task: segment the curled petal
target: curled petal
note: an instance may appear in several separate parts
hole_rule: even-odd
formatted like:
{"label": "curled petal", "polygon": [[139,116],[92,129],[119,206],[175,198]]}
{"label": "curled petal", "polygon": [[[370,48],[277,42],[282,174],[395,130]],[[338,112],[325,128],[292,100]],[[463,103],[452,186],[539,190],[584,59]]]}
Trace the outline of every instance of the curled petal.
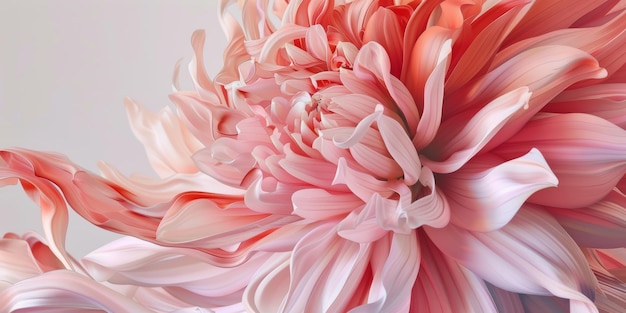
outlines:
{"label": "curled petal", "polygon": [[529,198],[529,202],[550,206],[566,208],[572,208],[588,206],[600,200],[609,193],[626,172],[626,131],[603,119],[588,114],[558,114],[535,119],[527,124],[518,134],[496,149],[493,152],[507,159],[518,157],[533,147],[538,149],[542,154],[559,181],[558,187],[545,189],[537,192]]}
{"label": "curled petal", "polygon": [[553,217],[539,209],[526,206],[505,226],[497,230],[489,232],[478,232],[468,231],[451,224],[441,229],[426,227],[426,232],[440,250],[479,276],[495,286],[512,292],[539,295],[555,296],[571,300],[572,311],[598,312],[592,301],[596,282],[580,249]]}
{"label": "curled petal", "polygon": [[44,273],[38,265],[36,260],[32,253],[28,244],[26,241],[18,239],[8,239],[0,239],[0,268],[3,268],[0,272],[0,292],[4,289],[20,281]]}
{"label": "curled petal", "polygon": [[530,152],[516,159],[508,161],[492,167],[493,162],[484,157],[471,161],[458,171],[442,177],[437,184],[446,191],[451,210],[452,222],[459,226],[469,230],[478,231],[489,231],[497,229],[505,225],[513,218],[527,198],[535,192],[542,189],[556,186],[558,181],[539,151],[533,148]]}

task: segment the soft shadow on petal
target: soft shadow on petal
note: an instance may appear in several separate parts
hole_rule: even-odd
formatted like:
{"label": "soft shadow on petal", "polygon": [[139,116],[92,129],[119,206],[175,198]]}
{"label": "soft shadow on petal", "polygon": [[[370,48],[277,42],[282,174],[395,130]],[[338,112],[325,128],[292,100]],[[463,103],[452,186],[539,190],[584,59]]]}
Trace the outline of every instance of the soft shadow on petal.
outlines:
{"label": "soft shadow on petal", "polygon": [[592,115],[572,113],[540,116],[531,121],[519,132],[492,152],[507,159],[518,157],[533,147],[541,152],[553,172],[559,180],[558,187],[545,189],[537,192],[529,198],[529,202],[550,206],[565,208],[578,208],[588,206],[600,200],[610,192],[626,172],[626,131],[605,120]]}
{"label": "soft shadow on petal", "polygon": [[451,224],[441,229],[425,227],[426,232],[440,250],[479,276],[495,286],[512,292],[538,295],[555,296],[571,300],[572,308],[583,311],[598,312],[592,302],[596,281],[580,249],[553,217],[541,209],[525,205],[506,226],[491,232],[476,232],[468,231]]}
{"label": "soft shadow on petal", "polygon": [[[410,312],[436,313],[459,312],[498,312],[486,284],[472,272],[460,265],[454,260],[443,253],[423,234],[420,238],[420,248],[422,249],[419,274],[412,290],[411,308]],[[499,311],[509,313],[515,311]]]}
{"label": "soft shadow on petal", "polygon": [[479,156],[469,162],[461,170],[440,177],[436,184],[445,191],[451,210],[451,221],[456,225],[472,231],[488,231],[495,230],[505,225],[513,218],[527,198],[535,192],[542,189],[556,186],[558,181],[539,151],[533,148],[530,152],[516,159],[504,162],[497,157],[486,155]]}

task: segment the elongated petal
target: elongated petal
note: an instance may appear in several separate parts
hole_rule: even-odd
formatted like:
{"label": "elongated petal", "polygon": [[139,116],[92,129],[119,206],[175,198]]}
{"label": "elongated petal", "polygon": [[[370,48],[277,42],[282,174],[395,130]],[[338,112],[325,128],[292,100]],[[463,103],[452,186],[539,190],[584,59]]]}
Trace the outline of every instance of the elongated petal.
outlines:
{"label": "elongated petal", "polygon": [[456,260],[482,278],[496,286],[513,292],[540,295],[555,296],[571,300],[572,312],[598,312],[593,304],[595,280],[580,249],[553,217],[539,209],[527,206],[521,209],[511,222],[498,230],[490,232],[477,232],[467,231],[452,224],[442,229],[425,228],[428,235],[442,252]]}
{"label": "elongated petal", "polygon": [[445,176],[437,182],[446,193],[450,206],[452,223],[469,230],[480,231],[489,231],[497,229],[507,224],[515,215],[527,198],[535,192],[542,189],[556,186],[558,182],[539,150],[533,149],[530,152],[516,159],[493,166],[494,162],[502,162],[498,160],[491,160],[487,157],[478,158],[470,162],[460,170]]}
{"label": "elongated petal", "polygon": [[598,201],[608,194],[626,172],[626,131],[605,120],[592,115],[580,114],[560,114],[536,119],[530,122],[516,135],[493,152],[507,159],[513,158],[523,154],[531,148],[536,148],[541,152],[553,172],[559,180],[559,186],[538,191],[530,197],[529,201],[544,205],[566,208],[586,207]]}
{"label": "elongated petal", "polygon": [[0,291],[22,280],[41,274],[43,271],[38,265],[34,256],[33,255],[27,242],[19,239],[0,239],[0,269]]}
{"label": "elongated petal", "polygon": [[626,246],[626,196],[618,191],[612,190],[604,199],[585,208],[577,209],[567,209],[551,208],[550,213],[557,218],[559,222],[579,245],[588,247],[609,249],[622,247]]}
{"label": "elongated petal", "polygon": [[389,235],[390,240],[382,239],[378,241],[372,251],[373,280],[370,289],[368,303],[360,306],[350,311],[352,313],[381,312],[405,312],[409,310],[411,301],[411,288],[417,276],[420,262],[421,253],[416,233],[413,232],[407,235],[401,234]]}
{"label": "elongated petal", "polygon": [[498,312],[487,287],[483,280],[478,277],[467,269],[459,265],[456,261],[441,253],[435,245],[425,236],[420,236],[420,246],[423,252],[421,257],[420,268],[412,293],[411,312],[437,313],[454,312]]}
{"label": "elongated petal", "polygon": [[438,134],[426,150],[428,157],[422,160],[423,164],[437,173],[448,173],[458,170],[472,157],[478,153],[497,133],[513,115],[528,105],[528,101],[531,95],[526,87],[522,87],[506,94],[496,99],[475,114],[462,113],[447,120],[441,126]]}
{"label": "elongated petal", "polygon": [[361,200],[352,193],[344,193],[334,194],[322,189],[304,189],[293,193],[292,199],[293,203],[294,213],[307,219],[322,220],[328,219],[338,215],[347,214],[364,204]]}
{"label": "elongated petal", "polygon": [[65,270],[59,270],[45,273],[22,281],[0,292],[0,312],[11,312],[20,310],[46,312],[77,312],[76,309],[87,310],[101,310],[113,312],[128,312],[147,313],[151,311],[143,307],[132,300],[80,274]]}

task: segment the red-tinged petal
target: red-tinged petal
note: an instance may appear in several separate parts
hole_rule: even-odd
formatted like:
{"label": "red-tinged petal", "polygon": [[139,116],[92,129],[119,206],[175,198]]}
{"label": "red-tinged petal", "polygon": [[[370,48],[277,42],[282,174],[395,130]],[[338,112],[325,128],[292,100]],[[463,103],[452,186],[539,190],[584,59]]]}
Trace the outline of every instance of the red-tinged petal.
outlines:
{"label": "red-tinged petal", "polygon": [[412,290],[411,312],[419,313],[474,312],[516,312],[509,310],[497,310],[496,306],[484,281],[449,257],[441,253],[435,245],[425,236],[420,236],[420,248],[422,249],[419,273]]}
{"label": "red-tinged petal", "polygon": [[361,244],[346,240],[336,235],[334,223],[326,223],[313,230],[301,240],[295,248],[290,263],[290,286],[284,309],[288,312],[344,312],[349,308],[346,308],[368,265],[371,248],[369,244]]}
{"label": "red-tinged petal", "polygon": [[475,114],[468,112],[459,114],[445,121],[440,127],[440,131],[424,152],[429,156],[422,159],[422,163],[437,173],[449,173],[458,170],[471,158],[482,150],[513,115],[527,106],[531,95],[527,87],[520,87],[501,96],[491,102]]}
{"label": "red-tinged petal", "polygon": [[293,193],[291,199],[293,203],[293,207],[294,213],[306,219],[319,220],[326,220],[339,215],[344,215],[349,213],[359,207],[364,203],[357,197],[351,193],[331,193],[323,189],[303,189]]}
{"label": "red-tinged petal", "polygon": [[381,312],[408,312],[411,301],[411,290],[417,276],[421,257],[420,247],[415,231],[407,235],[401,234],[392,234],[377,241],[372,248],[372,259],[371,264],[373,272],[373,280],[370,286],[368,303],[355,308],[349,312],[354,313]]}
{"label": "red-tinged petal", "polygon": [[136,137],[144,144],[148,158],[153,168],[160,176],[165,177],[177,173],[196,173],[197,169],[191,157],[193,153],[203,146],[183,125],[178,117],[167,108],[163,109],[158,115],[154,115],[131,100],[127,98],[125,103],[132,129]]}
{"label": "red-tinged petal", "polygon": [[90,310],[101,310],[111,312],[127,312],[148,313],[153,312],[130,299],[80,274],[65,270],[59,270],[45,273],[22,281],[3,290],[0,294],[0,311],[5,312],[32,311],[43,312],[79,312],[78,308],[82,312]]}
{"label": "red-tinged petal", "polygon": [[446,192],[451,212],[451,221],[460,227],[475,231],[490,231],[495,230],[505,225],[513,218],[527,198],[535,192],[542,189],[556,186],[558,182],[539,150],[533,149],[530,152],[516,159],[505,162],[484,157],[479,157],[469,162],[459,171],[441,177],[436,183]]}
{"label": "red-tinged petal", "polygon": [[446,89],[447,93],[452,92],[467,83],[478,74],[481,73],[493,58],[500,46],[524,12],[532,1],[528,0],[514,0],[510,1],[500,2],[495,7],[489,10],[472,24],[472,32],[475,33],[462,53],[455,57],[458,61],[453,65],[453,69],[446,82]]}
{"label": "red-tinged petal", "polygon": [[251,210],[240,203],[236,203],[221,208],[212,198],[195,197],[189,194],[189,197],[180,197],[167,212],[160,223],[156,233],[157,240],[164,243],[175,244],[207,248],[224,248],[242,242],[265,232],[295,221],[299,219],[298,216],[261,214]]}
{"label": "red-tinged petal", "polygon": [[516,293],[553,296],[569,299],[572,307],[572,312],[598,312],[591,300],[594,296],[595,278],[588,267],[585,258],[576,244],[554,218],[541,209],[526,206],[505,226],[497,230],[489,232],[478,232],[468,231],[451,224],[441,229],[426,227],[426,232],[440,250],[445,254],[451,257],[483,279],[497,287]]}
{"label": "red-tinged petal", "polygon": [[416,130],[413,142],[415,149],[419,150],[428,145],[435,137],[441,123],[443,106],[444,86],[448,60],[451,51],[450,40],[446,46],[442,50],[437,65],[426,81],[424,88],[424,108]]}
{"label": "red-tinged petal", "polygon": [[90,275],[96,279],[116,284],[150,287],[161,287],[170,294],[190,304],[205,307],[210,307],[231,305],[240,301],[244,289],[252,276],[258,268],[268,258],[269,254],[256,253],[242,263],[232,267],[215,266],[207,262],[201,253],[191,249],[162,247],[130,237],[126,237],[115,241],[96,250],[88,255],[82,260]]}
{"label": "red-tinged petal", "polygon": [[566,208],[586,207],[600,200],[609,193],[626,172],[626,131],[603,119],[588,114],[559,114],[538,118],[530,122],[517,134],[501,146],[494,150],[494,153],[507,159],[515,158],[534,147],[541,152],[553,172],[559,180],[558,187],[545,189],[537,192],[529,198],[529,202],[550,206]]}
{"label": "red-tinged petal", "polygon": [[615,83],[613,84],[599,84],[575,89],[567,90],[563,92],[546,106],[542,111],[546,112],[563,113],[585,113],[595,115],[604,119],[626,130],[626,83]]}
{"label": "red-tinged petal", "polygon": [[315,0],[298,0],[294,1],[290,1],[285,9],[283,17],[283,24],[296,24],[304,26],[313,26],[316,24],[321,24],[323,25],[328,23],[333,11],[332,9],[335,5],[333,0],[329,1]]}
{"label": "red-tinged petal", "polygon": [[587,13],[596,8],[603,1],[583,2],[585,3],[571,1],[551,0],[542,0],[534,2],[531,8],[509,36],[506,42],[507,45],[520,40],[550,32],[556,30],[568,28]]}
{"label": "red-tinged petal", "polygon": [[[403,62],[403,48],[402,43],[405,26],[393,10],[383,7],[379,7],[371,16],[363,31],[363,42],[366,43],[372,41],[381,44],[389,56],[390,62],[390,73],[399,78]],[[410,7],[400,7],[408,11],[408,15],[410,15]]]}
{"label": "red-tinged petal", "polygon": [[606,249],[617,248],[626,246],[626,196],[620,192],[613,189],[604,199],[585,208],[577,209],[568,209],[552,208],[549,210],[552,215],[556,217],[559,222],[579,245],[594,248],[601,248]]}

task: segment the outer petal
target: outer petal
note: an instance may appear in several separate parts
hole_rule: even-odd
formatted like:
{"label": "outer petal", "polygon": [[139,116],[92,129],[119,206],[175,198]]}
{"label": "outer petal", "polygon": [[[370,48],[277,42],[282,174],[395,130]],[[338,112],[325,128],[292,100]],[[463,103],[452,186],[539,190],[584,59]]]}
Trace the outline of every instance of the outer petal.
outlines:
{"label": "outer petal", "polygon": [[561,114],[538,118],[530,122],[516,135],[498,148],[493,152],[507,159],[516,157],[535,147],[541,152],[552,170],[559,180],[559,186],[555,188],[544,189],[534,194],[528,201],[544,205],[566,208],[585,207],[597,202],[609,193],[626,171],[626,131],[605,120],[592,115],[580,114]]}
{"label": "outer petal", "polygon": [[126,297],[80,274],[65,270],[59,270],[45,273],[22,281],[0,292],[0,312],[11,312],[19,310],[45,312],[84,312],[88,310],[102,310],[112,312],[133,312],[142,313],[153,312]]}
{"label": "outer petal", "polygon": [[550,215],[539,209],[527,207],[521,210],[511,222],[499,230],[484,233],[467,231],[452,224],[443,229],[425,228],[426,232],[440,250],[485,280],[498,287],[514,292],[538,295],[552,295],[570,300],[572,312],[598,312],[593,304],[595,279],[588,267],[587,262],[576,244]]}
{"label": "outer petal", "polygon": [[34,256],[33,255],[27,242],[19,239],[0,239],[0,291],[22,280],[41,274],[43,271],[38,265]]}
{"label": "outer petal", "polygon": [[626,196],[618,191],[612,190],[604,199],[585,208],[577,209],[570,209],[550,208],[550,213],[557,218],[559,222],[579,245],[588,247],[609,249],[612,248],[618,248],[626,246]]}
{"label": "outer petal", "polygon": [[436,183],[445,191],[451,210],[451,221],[457,225],[466,229],[476,231],[489,231],[497,229],[507,224],[515,215],[519,209],[529,196],[538,190],[556,186],[558,182],[539,150],[533,149],[529,153],[516,159],[498,164],[502,160],[494,160],[487,156],[479,157],[471,161],[458,171],[441,177]]}

